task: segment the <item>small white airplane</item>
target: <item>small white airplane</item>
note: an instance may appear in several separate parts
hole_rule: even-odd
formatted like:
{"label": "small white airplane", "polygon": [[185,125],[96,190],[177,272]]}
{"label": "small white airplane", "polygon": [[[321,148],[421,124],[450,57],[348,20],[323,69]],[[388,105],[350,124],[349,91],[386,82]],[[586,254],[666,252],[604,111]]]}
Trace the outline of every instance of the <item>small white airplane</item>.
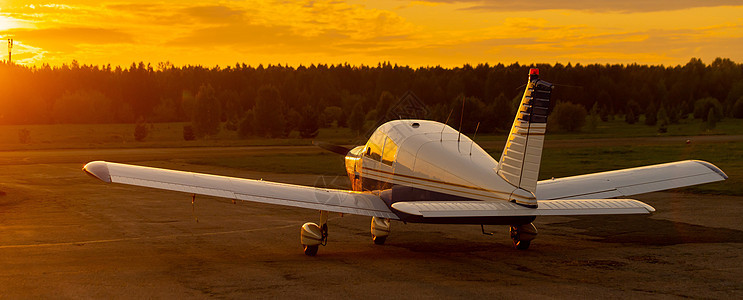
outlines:
{"label": "small white airplane", "polygon": [[326,245],[328,233],[328,212],[335,212],[371,216],[371,233],[374,244],[383,244],[390,233],[391,220],[420,223],[496,225],[509,225],[511,238],[516,249],[527,249],[538,232],[532,223],[537,216],[596,215],[615,214],[647,214],[656,210],[651,206],[636,200],[615,198],[728,179],[727,175],[715,165],[704,161],[690,160],[555,179],[538,181],[539,171],[552,84],[538,78],[538,69],[531,69],[527,86],[500,161],[495,160],[471,139],[445,124],[423,120],[396,120],[385,123],[376,130],[366,144],[349,150],[340,146],[318,144],[323,148],[345,155],[345,165],[353,190],[328,189],[98,161],[87,163],[82,170],[103,181],[235,199],[320,210],[320,223],[304,223],[301,229],[301,241],[306,255],[315,256],[320,245]]}

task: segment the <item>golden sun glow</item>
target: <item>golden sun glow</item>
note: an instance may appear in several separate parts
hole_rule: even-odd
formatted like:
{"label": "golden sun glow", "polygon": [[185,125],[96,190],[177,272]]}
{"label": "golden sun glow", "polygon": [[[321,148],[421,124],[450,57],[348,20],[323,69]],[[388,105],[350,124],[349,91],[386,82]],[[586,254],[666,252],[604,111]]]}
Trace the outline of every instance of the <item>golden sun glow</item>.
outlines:
{"label": "golden sun glow", "polygon": [[12,28],[14,28],[19,27],[16,21],[11,18],[3,16],[0,16],[0,31],[6,31]]}
{"label": "golden sun glow", "polygon": [[450,0],[413,1],[398,0],[366,1],[244,1],[236,2],[202,1],[185,3],[181,1],[124,1],[108,2],[77,0],[59,4],[30,1],[5,1],[0,10],[0,38],[12,37],[23,46],[13,50],[18,63],[37,65],[45,63],[57,65],[75,60],[85,64],[127,65],[134,61],[155,63],[169,61],[175,64],[232,65],[237,62],[252,64],[281,64],[342,63],[375,65],[381,61],[414,66],[436,65],[451,66],[482,63],[543,62],[682,64],[694,56],[710,62],[717,57],[726,57],[740,62],[743,58],[743,3],[725,0],[695,1],[605,1],[594,4],[564,0],[536,5],[524,1]]}

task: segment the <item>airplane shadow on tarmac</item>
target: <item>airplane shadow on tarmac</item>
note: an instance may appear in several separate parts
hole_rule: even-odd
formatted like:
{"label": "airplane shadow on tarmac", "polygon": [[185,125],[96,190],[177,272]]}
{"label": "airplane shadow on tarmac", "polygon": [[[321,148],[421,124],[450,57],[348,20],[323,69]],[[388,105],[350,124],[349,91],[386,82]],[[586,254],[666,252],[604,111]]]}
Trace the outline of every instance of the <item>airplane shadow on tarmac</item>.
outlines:
{"label": "airplane shadow on tarmac", "polygon": [[[667,246],[680,244],[703,243],[709,244],[716,243],[743,243],[743,231],[733,229],[710,227],[666,220],[655,219],[645,216],[598,216],[570,217],[574,220],[542,226],[558,230],[561,226],[580,230],[579,235],[586,236],[592,241],[606,243],[621,243],[633,245],[660,246]],[[443,232],[430,231],[424,233],[416,231],[398,231],[389,244],[416,252],[445,253],[467,253],[483,251],[491,251],[495,248],[507,249],[511,247],[507,240],[507,230],[501,230],[504,236],[500,243],[484,240],[480,242],[452,237],[446,237]]]}
{"label": "airplane shadow on tarmac", "polygon": [[743,243],[743,231],[725,228],[710,227],[666,220],[653,219],[646,216],[614,216],[610,215],[598,217],[578,217],[574,220],[562,223],[554,223],[549,226],[562,226],[585,230],[581,234],[597,238],[598,242],[664,246],[670,245],[696,243]]}

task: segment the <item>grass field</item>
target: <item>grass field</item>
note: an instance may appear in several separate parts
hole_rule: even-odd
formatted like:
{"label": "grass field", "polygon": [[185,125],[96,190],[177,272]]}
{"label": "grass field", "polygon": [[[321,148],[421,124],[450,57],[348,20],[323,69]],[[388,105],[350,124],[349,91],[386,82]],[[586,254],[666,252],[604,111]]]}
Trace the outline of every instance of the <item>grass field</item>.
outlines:
{"label": "grass field", "polygon": [[193,164],[210,165],[243,169],[255,171],[294,174],[311,174],[335,176],[346,176],[343,159],[340,155],[329,153],[303,154],[284,154],[236,157],[198,158],[186,161]]}
{"label": "grass field", "polygon": [[730,143],[718,143],[704,144],[649,146],[620,146],[580,148],[546,148],[543,154],[542,167],[540,173],[541,179],[557,178],[561,177],[661,163],[690,159],[703,160],[711,162],[721,168],[730,178],[726,181],[680,189],[683,191],[710,194],[743,195],[743,143],[737,142]]}
{"label": "grass field", "polygon": [[[187,123],[156,123],[150,125],[148,138],[141,142],[134,141],[134,124],[97,124],[21,125],[10,125],[0,126],[0,149],[5,150],[118,148],[158,147],[242,146],[275,145],[310,145],[312,140],[299,138],[297,131],[290,134],[289,138],[279,139],[268,139],[262,138],[240,139],[235,131],[222,130],[218,135],[203,140],[183,141],[182,128]],[[572,133],[550,132],[547,136],[547,140],[613,138],[715,135],[743,135],[743,119],[732,119],[728,118],[720,122],[714,130],[704,130],[700,120],[683,120],[678,124],[669,125],[667,133],[657,133],[657,126],[648,126],[641,124],[628,125],[623,120],[615,120],[600,123],[596,130],[592,131],[585,129],[581,132]],[[315,139],[338,144],[360,144],[365,142],[365,138],[354,134],[348,128],[323,128]],[[501,141],[505,140],[506,133],[500,134],[478,134],[476,140],[480,142]],[[28,143],[24,144],[20,143],[18,133],[25,128],[30,133]]]}
{"label": "grass field", "polygon": [[[548,132],[546,140],[577,139],[618,138],[647,137],[688,136],[711,135],[743,135],[743,119],[736,119],[728,118],[718,123],[715,129],[709,130],[705,129],[701,120],[688,119],[682,120],[677,124],[672,124],[667,127],[667,133],[658,133],[658,126],[649,126],[645,125],[640,122],[631,125],[626,123],[622,120],[617,119],[606,122],[600,122],[594,131],[584,127],[580,132]],[[490,140],[504,138],[505,134],[499,135],[478,135],[478,141],[483,140]]]}
{"label": "grass field", "polygon": [[[240,139],[235,131],[223,130],[216,136],[190,141],[185,141],[182,134],[183,126],[189,123],[155,123],[148,126],[148,135],[144,141],[139,142],[134,139],[134,124],[70,124],[48,125],[8,125],[0,126],[0,150],[72,149],[111,148],[202,147],[223,146],[252,146],[311,145],[313,139],[301,139],[296,131],[291,133],[288,138],[272,139],[255,137],[247,139]],[[354,136],[348,128],[323,128],[316,139],[329,141],[340,144],[352,144],[366,139]],[[25,129],[30,133],[29,141],[24,144],[19,142],[19,131]]]}

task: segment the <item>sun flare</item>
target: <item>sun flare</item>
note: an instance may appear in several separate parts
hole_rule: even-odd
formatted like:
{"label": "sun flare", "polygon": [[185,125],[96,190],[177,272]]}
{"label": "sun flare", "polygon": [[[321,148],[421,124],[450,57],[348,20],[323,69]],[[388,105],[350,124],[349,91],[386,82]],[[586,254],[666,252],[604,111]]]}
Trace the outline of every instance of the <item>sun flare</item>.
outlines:
{"label": "sun flare", "polygon": [[19,25],[17,21],[12,18],[4,16],[0,16],[0,32],[19,27]]}
{"label": "sun flare", "polygon": [[15,19],[11,17],[0,15],[0,37],[4,37],[2,33],[15,28],[23,27],[23,24],[16,19]]}

